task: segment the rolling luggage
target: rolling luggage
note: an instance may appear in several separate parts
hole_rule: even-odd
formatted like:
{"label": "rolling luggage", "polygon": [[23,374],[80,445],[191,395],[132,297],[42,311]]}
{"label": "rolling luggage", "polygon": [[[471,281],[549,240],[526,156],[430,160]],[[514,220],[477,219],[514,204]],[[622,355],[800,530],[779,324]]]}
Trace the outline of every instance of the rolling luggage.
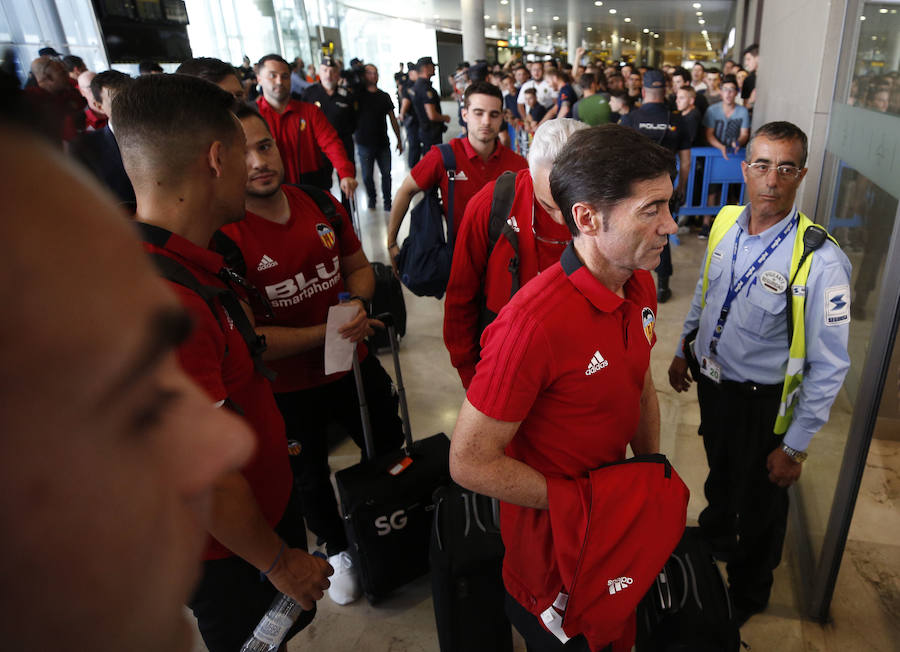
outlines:
{"label": "rolling luggage", "polygon": [[367,406],[357,361],[354,356],[353,369],[357,384],[366,449],[366,461],[338,472],[335,476],[351,552],[356,562],[363,592],[371,603],[375,603],[397,588],[425,574],[429,567],[428,557],[434,510],[432,495],[436,488],[449,483],[449,440],[445,434],[440,433],[416,442],[412,441],[408,411],[398,357],[396,334],[392,318],[389,314],[377,316],[387,326],[394,363],[406,444],[404,448],[376,459]]}
{"label": "rolling luggage", "polygon": [[[392,315],[398,339],[405,336],[407,316],[405,302],[400,281],[394,274],[391,266],[378,262],[372,262],[372,266],[375,278],[375,289],[372,299],[372,314],[381,314],[386,312]],[[387,351],[390,347],[390,340],[387,330],[376,329],[374,335],[369,337],[369,343],[371,348],[378,352]]]}
{"label": "rolling luggage", "polygon": [[430,555],[433,600],[440,652],[467,652],[475,650],[489,650],[493,652],[512,652],[512,630],[504,609],[505,591],[502,578],[504,548],[499,529],[499,505],[496,500],[475,493],[453,484],[436,489],[434,495],[435,513]]}
{"label": "rolling luggage", "polygon": [[732,607],[726,584],[713,557],[711,546],[700,536],[699,528],[689,527],[656,580],[638,606],[636,652],[738,652],[741,644],[739,630],[732,618]]}

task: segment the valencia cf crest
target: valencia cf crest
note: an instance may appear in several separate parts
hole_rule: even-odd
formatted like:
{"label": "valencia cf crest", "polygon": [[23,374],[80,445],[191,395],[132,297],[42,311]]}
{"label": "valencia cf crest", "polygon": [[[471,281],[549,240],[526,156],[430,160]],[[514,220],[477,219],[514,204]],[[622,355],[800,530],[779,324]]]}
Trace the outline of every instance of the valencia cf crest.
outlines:
{"label": "valencia cf crest", "polygon": [[323,223],[317,223],[316,228],[317,232],[324,246],[329,249],[333,249],[336,241],[335,233],[331,227]]}
{"label": "valencia cf crest", "polygon": [[642,311],[642,324],[645,335],[649,343],[652,344],[656,318],[652,310],[648,307],[644,307]]}
{"label": "valencia cf crest", "polygon": [[301,132],[304,131],[307,125],[306,121],[305,119],[301,119],[300,124],[300,130]]}

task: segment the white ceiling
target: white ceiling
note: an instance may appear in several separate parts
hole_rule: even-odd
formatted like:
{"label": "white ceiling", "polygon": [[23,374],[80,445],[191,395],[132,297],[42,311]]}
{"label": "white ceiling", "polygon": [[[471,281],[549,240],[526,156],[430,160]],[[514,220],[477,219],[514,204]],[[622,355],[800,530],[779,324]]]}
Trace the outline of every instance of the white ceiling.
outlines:
{"label": "white ceiling", "polygon": [[[719,50],[733,24],[734,0],[699,0],[700,8],[694,8],[695,0],[602,0],[602,6],[596,6],[593,0],[575,0],[581,25],[581,38],[589,46],[599,50],[603,41],[609,42],[614,31],[618,31],[619,39],[639,40],[645,28],[660,35],[658,39],[652,39],[655,46],[668,51],[679,50],[685,52],[708,53],[701,30],[707,30],[713,50]],[[511,9],[515,5],[515,26],[518,33],[521,29],[522,2],[534,11],[525,13],[525,32],[531,35],[539,35],[545,44],[549,35],[556,43],[567,38],[567,8],[570,4],[564,0],[507,0],[508,4],[501,4],[501,0],[484,0],[486,36],[509,37]],[[441,29],[461,31],[461,10],[459,0],[406,0],[402,2],[378,0],[343,0],[346,5],[373,12],[415,19]]]}

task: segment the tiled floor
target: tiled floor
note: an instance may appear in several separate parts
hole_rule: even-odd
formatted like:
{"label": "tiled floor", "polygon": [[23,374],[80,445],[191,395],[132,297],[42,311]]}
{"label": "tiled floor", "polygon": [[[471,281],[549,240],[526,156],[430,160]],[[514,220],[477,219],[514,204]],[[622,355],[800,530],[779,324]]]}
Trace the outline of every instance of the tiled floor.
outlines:
{"label": "tiled floor", "polygon": [[[900,491],[900,443],[876,440],[873,444],[832,607],[832,622],[824,626],[803,619],[795,593],[792,575],[789,554],[776,572],[776,582],[769,610],[751,619],[742,630],[742,639],[756,651],[799,652],[900,652],[900,517],[896,508]],[[322,599],[316,620],[290,643],[289,651],[438,652],[428,578],[421,578],[374,608],[363,599],[344,608]],[[676,273],[672,280],[673,300],[660,307],[657,324],[658,344],[650,362],[659,396],[662,418],[661,446],[692,491],[688,520],[694,522],[705,503],[702,490],[706,467],[701,440],[696,433],[700,415],[694,393],[677,394],[669,387],[666,372],[688,308],[705,243],[688,234],[673,251]],[[415,438],[439,432],[451,433],[464,393],[441,340],[442,303],[434,299],[414,297],[407,292],[408,332],[401,345],[401,359]],[[386,212],[362,211],[363,245],[370,259],[386,261],[385,240]],[[349,440],[332,452],[331,463],[334,471],[359,460],[359,451]],[[393,179],[395,189],[408,170],[395,154]],[[849,405],[845,399],[837,408],[836,420],[844,420]],[[389,356],[382,357],[386,369],[393,371]],[[810,460],[808,473],[813,474],[815,461]],[[520,639],[515,650],[525,650]]]}

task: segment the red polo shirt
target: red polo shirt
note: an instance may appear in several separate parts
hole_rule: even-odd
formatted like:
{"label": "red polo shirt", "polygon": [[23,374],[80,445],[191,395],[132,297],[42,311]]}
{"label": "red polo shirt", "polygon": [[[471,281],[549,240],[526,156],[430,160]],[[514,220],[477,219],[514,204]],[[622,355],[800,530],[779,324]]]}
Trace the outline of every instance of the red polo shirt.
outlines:
{"label": "red polo shirt", "polygon": [[[487,183],[494,180],[507,170],[517,171],[527,168],[527,161],[523,158],[497,141],[495,149],[486,161],[482,160],[469,142],[467,137],[450,139],[457,166],[457,174],[455,179],[454,216],[454,231],[458,232],[467,205],[472,197]],[[411,176],[418,186],[424,190],[430,189],[439,183],[445,215],[449,212],[448,177],[438,148],[434,145],[411,171]]]}
{"label": "red polo shirt", "polygon": [[103,129],[108,122],[108,117],[95,111],[89,107],[84,109],[86,124],[86,131],[97,131]]}
{"label": "red polo shirt", "polygon": [[[292,473],[289,465],[284,423],[276,404],[269,382],[255,370],[251,356],[242,337],[220,305],[218,322],[203,298],[183,286],[168,282],[192,317],[196,326],[191,335],[178,349],[178,357],[183,368],[215,403],[229,399],[239,407],[256,436],[256,450],[254,456],[242,470],[268,523],[274,528],[282,518],[292,489]],[[175,234],[170,234],[164,248],[144,242],[146,252],[163,254],[181,263],[204,285],[226,287],[216,274],[225,264],[220,254],[199,247]],[[234,554],[210,536],[205,553],[205,559],[220,559]]]}
{"label": "red polo shirt", "polygon": [[[309,195],[297,187],[281,186],[289,201],[291,216],[286,224],[278,224],[248,211],[244,220],[226,226],[222,229],[240,248],[247,266],[247,278],[269,298],[274,318],[269,319],[259,313],[255,315],[258,325],[305,327],[325,324],[329,307],[339,303],[338,295],[345,290],[340,263],[341,259],[360,251],[361,245],[352,227],[351,221],[341,204],[329,195],[338,213],[337,232]],[[275,392],[289,392],[317,386],[340,379],[346,372],[326,376],[324,372],[324,345],[290,357],[266,361],[277,374],[273,387]],[[365,356],[365,345],[358,346],[360,359]]]}
{"label": "red polo shirt", "polygon": [[[570,244],[559,262],[521,289],[484,333],[482,355],[466,398],[485,415],[506,422],[522,422],[505,453],[549,477],[584,478],[598,465],[622,460],[639,423],[641,394],[655,336],[656,292],[650,272],[637,270],[624,287],[624,300],[605,287],[582,265]],[[504,584],[511,595],[536,617],[551,605],[563,587],[555,554],[549,511],[502,503],[501,528],[506,550],[503,567]]]}
{"label": "red polo shirt", "polygon": [[[468,202],[457,237],[444,308],[444,339],[452,363],[459,373],[464,387],[468,387],[474,375],[480,352],[480,308],[483,303],[495,314],[510,300],[513,277],[508,268],[516,253],[508,239],[501,235],[488,258],[490,212],[496,181],[491,181]],[[556,223],[535,199],[530,171],[526,168],[516,174],[514,199],[508,220],[518,234],[519,280],[522,285],[558,261],[571,236],[567,227]]]}
{"label": "red polo shirt", "polygon": [[349,161],[340,138],[321,110],[313,104],[291,99],[282,113],[278,113],[261,95],[257,100],[260,113],[267,123],[281,155],[285,173],[285,183],[296,184],[301,183],[300,174],[314,172],[320,169],[320,151],[326,155],[338,173],[340,178],[355,177],[355,168],[353,162]]}

